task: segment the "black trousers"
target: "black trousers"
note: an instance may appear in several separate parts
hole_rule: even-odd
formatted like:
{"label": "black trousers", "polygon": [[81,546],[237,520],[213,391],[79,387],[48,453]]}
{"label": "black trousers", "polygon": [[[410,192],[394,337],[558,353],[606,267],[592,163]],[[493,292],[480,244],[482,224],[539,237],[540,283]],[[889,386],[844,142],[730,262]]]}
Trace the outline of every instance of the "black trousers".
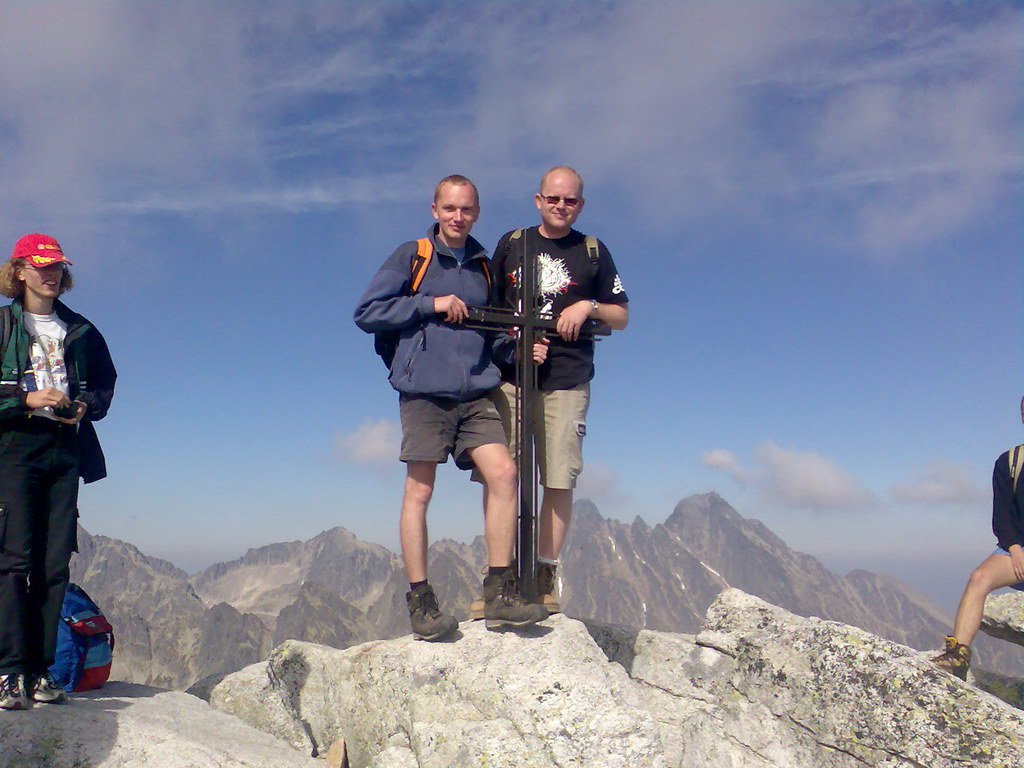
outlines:
{"label": "black trousers", "polygon": [[14,673],[41,675],[53,662],[60,611],[69,578],[69,563],[72,552],[77,550],[77,497],[78,493],[77,436],[75,427],[40,417],[25,417],[3,425],[0,434],[0,675]]}

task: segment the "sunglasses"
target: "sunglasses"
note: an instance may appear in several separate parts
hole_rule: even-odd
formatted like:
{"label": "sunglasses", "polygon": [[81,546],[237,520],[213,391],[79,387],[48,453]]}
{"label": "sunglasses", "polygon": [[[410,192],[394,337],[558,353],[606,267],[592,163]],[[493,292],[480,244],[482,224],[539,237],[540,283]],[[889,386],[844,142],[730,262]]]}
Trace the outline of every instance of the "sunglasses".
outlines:
{"label": "sunglasses", "polygon": [[550,205],[557,205],[562,201],[567,207],[571,208],[575,207],[580,203],[580,199],[575,197],[566,197],[550,195],[542,196],[545,202]]}

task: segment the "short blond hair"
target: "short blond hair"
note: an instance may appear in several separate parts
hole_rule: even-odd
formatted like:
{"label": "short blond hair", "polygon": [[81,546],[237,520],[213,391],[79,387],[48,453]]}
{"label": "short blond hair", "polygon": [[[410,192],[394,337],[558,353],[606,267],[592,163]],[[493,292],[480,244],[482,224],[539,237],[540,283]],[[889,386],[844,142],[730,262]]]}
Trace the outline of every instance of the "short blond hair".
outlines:
{"label": "short blond hair", "polygon": [[476,204],[479,208],[480,203],[479,194],[477,187],[470,179],[462,175],[454,174],[445,177],[438,182],[435,188],[434,203],[438,201],[440,197],[441,191],[444,185],[448,184],[459,185],[469,185],[473,190]]}
{"label": "short blond hair", "polygon": [[[24,282],[18,278],[19,270],[30,266],[21,258],[11,258],[0,266],[0,294],[13,299],[21,299],[24,294]],[[73,276],[65,264],[60,285],[60,295],[73,288]]]}
{"label": "short blond hair", "polygon": [[584,183],[580,174],[572,167],[565,165],[559,165],[550,169],[543,174],[540,181],[539,192],[542,195],[544,183],[551,174],[557,171],[564,171],[572,175],[576,178],[579,188],[579,194],[583,196]]}

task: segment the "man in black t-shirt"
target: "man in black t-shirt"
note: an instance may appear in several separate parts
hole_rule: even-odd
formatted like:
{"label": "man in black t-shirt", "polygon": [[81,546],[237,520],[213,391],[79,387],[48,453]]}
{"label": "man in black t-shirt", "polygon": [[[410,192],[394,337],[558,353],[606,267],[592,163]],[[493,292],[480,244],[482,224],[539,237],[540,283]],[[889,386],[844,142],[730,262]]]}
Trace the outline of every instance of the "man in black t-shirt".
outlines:
{"label": "man in black t-shirt", "polygon": [[[494,281],[499,303],[519,310],[517,291],[524,248],[530,248],[539,261],[538,309],[557,318],[558,338],[551,343],[547,359],[538,369],[539,409],[535,415],[536,451],[541,483],[544,488],[539,518],[539,567],[537,577],[539,600],[552,614],[560,611],[555,588],[557,560],[571,519],[574,485],[582,467],[582,440],[586,433],[586,415],[589,403],[589,383],[594,374],[594,340],[579,338],[580,329],[588,319],[600,320],[615,330],[624,329],[628,322],[628,299],[609,251],[598,239],[592,253],[588,249],[587,237],[572,228],[584,207],[583,182],[578,172],[567,166],[557,166],[543,175],[535,201],[541,217],[541,225],[524,230],[517,239],[507,232],[499,241],[492,260]],[[511,381],[494,393],[511,439],[514,420],[515,388]]]}

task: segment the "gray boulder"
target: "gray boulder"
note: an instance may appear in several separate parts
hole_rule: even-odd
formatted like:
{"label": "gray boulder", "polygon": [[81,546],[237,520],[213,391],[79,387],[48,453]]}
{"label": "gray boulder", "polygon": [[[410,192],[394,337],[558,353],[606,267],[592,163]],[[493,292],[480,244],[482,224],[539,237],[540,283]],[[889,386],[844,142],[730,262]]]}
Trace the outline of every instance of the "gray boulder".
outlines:
{"label": "gray boulder", "polygon": [[456,643],[415,642],[411,637],[375,642],[342,651],[290,640],[274,651],[268,661],[227,677],[211,692],[211,704],[309,749],[344,738],[352,766],[487,766],[494,768],[525,766],[665,766],[659,728],[645,710],[642,695],[620,665],[610,663],[580,622],[556,616],[549,627],[538,627],[524,634],[487,632],[481,623],[463,623]]}
{"label": "gray boulder", "polygon": [[679,766],[689,768],[902,768],[1024,765],[1024,718],[1016,709],[932,666],[919,652],[840,623],[800,617],[732,588],[715,600],[697,637],[553,617],[542,625],[519,634],[487,632],[480,623],[463,623],[454,642],[424,643],[407,637],[338,650],[295,641],[285,642],[267,660],[225,678],[211,693],[211,704],[310,752],[344,738],[352,768],[438,768],[452,766],[587,768]]}
{"label": "gray boulder", "polygon": [[37,705],[28,711],[0,711],[0,765],[10,768],[192,768],[323,768],[323,763],[292,748],[267,733],[261,732],[185,693],[168,691],[127,683],[111,683],[98,690],[74,695],[68,705]]}
{"label": "gray boulder", "polygon": [[837,622],[798,617],[737,590],[727,590],[712,605],[696,642],[732,658],[731,672],[712,681],[708,688],[724,697],[732,695],[769,709],[775,717],[789,722],[820,745],[823,754],[834,755],[833,762],[816,765],[1024,766],[1024,715],[998,699],[934,667],[925,656],[909,648]]}
{"label": "gray boulder", "polygon": [[1024,593],[1016,591],[989,595],[986,600],[983,619],[981,629],[990,636],[1008,641],[1020,645],[1024,645]]}

